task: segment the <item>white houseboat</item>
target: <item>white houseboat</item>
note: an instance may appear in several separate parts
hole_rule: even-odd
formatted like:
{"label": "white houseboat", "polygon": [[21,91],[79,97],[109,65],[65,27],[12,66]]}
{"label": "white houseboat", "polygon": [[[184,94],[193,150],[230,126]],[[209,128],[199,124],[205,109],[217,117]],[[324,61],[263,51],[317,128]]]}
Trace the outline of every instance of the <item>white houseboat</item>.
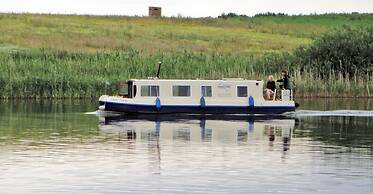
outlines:
{"label": "white houseboat", "polygon": [[107,111],[112,111],[128,113],[153,113],[157,114],[168,113],[209,114],[280,114],[294,111],[296,106],[290,90],[284,90],[280,91],[281,95],[276,96],[272,99],[265,99],[263,95],[263,81],[257,80],[232,79],[212,80],[173,80],[153,78],[147,79],[133,79],[126,82],[126,88],[124,94],[116,96],[101,96],[99,100],[100,104],[100,109]]}

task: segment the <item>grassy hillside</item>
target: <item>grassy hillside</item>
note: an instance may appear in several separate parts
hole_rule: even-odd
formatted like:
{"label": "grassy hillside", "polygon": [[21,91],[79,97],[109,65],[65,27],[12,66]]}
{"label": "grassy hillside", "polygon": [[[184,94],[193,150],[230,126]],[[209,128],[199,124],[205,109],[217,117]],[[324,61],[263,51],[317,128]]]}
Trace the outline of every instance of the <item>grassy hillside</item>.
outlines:
{"label": "grassy hillside", "polygon": [[[295,48],[311,44],[314,38],[334,28],[342,28],[346,26],[373,26],[373,14],[347,14],[308,16],[263,16],[250,18],[244,17],[223,19],[211,18],[192,19],[188,18],[159,18],[135,17],[55,15],[20,14],[0,14],[0,97],[70,97],[97,96],[107,91],[114,94],[115,82],[130,78],[144,78],[154,75],[156,61],[163,60],[165,65],[162,69],[162,78],[201,78],[212,79],[226,77],[242,77],[250,79],[264,79],[269,74],[275,74],[284,68],[294,65],[288,60]],[[337,93],[341,96],[371,96],[373,85],[370,77],[356,77],[352,79],[345,79],[337,74],[328,81],[313,77],[312,72],[298,72],[291,72],[297,86],[298,96],[332,96]]]}
{"label": "grassy hillside", "polygon": [[122,17],[47,15],[23,14],[0,14],[0,48],[16,47],[21,48],[49,48],[72,51],[88,52],[121,50],[131,48],[152,53],[157,52],[191,51],[196,52],[218,52],[251,53],[258,54],[269,52],[291,51],[298,46],[310,43],[315,36],[326,31],[331,28],[346,25],[354,26],[363,25],[373,25],[373,14],[337,15],[307,16],[266,16],[250,18],[231,18],[227,19],[205,18],[199,19],[177,18]]}

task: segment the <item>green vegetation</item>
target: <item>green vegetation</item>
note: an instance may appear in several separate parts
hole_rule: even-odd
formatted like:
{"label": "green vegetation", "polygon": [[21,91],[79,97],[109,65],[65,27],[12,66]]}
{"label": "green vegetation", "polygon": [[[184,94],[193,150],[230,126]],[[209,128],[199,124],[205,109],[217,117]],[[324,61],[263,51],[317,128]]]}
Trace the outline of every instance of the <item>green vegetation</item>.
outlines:
{"label": "green vegetation", "polygon": [[[247,17],[205,18],[196,19],[188,18],[153,18],[131,17],[18,14],[0,14],[0,69],[0,97],[96,97],[104,93],[116,93],[116,82],[130,78],[143,78],[154,76],[156,69],[155,62],[164,61],[161,74],[162,78],[200,78],[213,79],[225,77],[243,77],[249,79],[264,79],[269,74],[275,74],[284,68],[289,69],[296,86],[298,96],[331,96],[335,97],[358,96],[373,96],[372,56],[371,47],[372,24],[373,14],[341,14],[298,16],[287,16],[283,15]],[[339,53],[341,48],[349,47],[358,41],[360,46],[353,47],[359,51],[364,50],[365,58],[357,58],[355,54],[347,55],[348,50],[342,55],[332,55],[333,51]],[[322,68],[325,62],[318,53],[322,53],[323,49],[332,51],[323,57],[335,56],[330,64],[327,78],[319,72],[326,72]],[[333,32],[334,28],[345,29],[339,37],[334,39],[334,44],[342,37],[350,40],[335,46],[322,43],[342,31]],[[347,77],[343,69],[330,68],[340,59],[348,67],[355,65]]]}
{"label": "green vegetation", "polygon": [[309,33],[307,29],[301,31],[298,36],[287,33],[288,26],[284,25],[279,28],[279,25],[272,26],[272,23],[257,21],[252,21],[248,22],[234,19],[228,20],[209,18],[200,19],[178,18],[116,17],[90,16],[39,15],[28,15],[2,14],[0,17],[0,34],[0,44],[7,47],[46,48],[76,52],[114,51],[119,50],[135,49],[149,53],[182,51],[199,52],[220,52],[259,53],[271,52],[290,51],[303,44],[307,44],[312,41],[307,35],[301,36],[301,33]]}
{"label": "green vegetation", "polygon": [[[304,87],[301,91],[309,91],[309,95],[317,93],[323,93],[322,96],[372,96],[373,76],[373,27],[363,28],[354,28],[346,27],[341,29],[332,31],[323,35],[315,40],[313,44],[300,48],[295,51],[291,69],[301,72],[297,73],[304,79],[305,75],[309,74],[309,83],[300,81],[295,81]],[[311,81],[315,78],[318,78],[314,81]],[[312,85],[311,83],[316,83]]]}
{"label": "green vegetation", "polygon": [[303,67],[301,68],[311,69],[319,74],[319,76],[327,78],[332,74],[339,73],[346,77],[352,78],[355,76],[368,76],[373,74],[373,28],[353,28],[345,27],[345,28],[325,34],[319,38],[311,45],[305,48],[298,49],[296,53],[301,61],[297,63]]}

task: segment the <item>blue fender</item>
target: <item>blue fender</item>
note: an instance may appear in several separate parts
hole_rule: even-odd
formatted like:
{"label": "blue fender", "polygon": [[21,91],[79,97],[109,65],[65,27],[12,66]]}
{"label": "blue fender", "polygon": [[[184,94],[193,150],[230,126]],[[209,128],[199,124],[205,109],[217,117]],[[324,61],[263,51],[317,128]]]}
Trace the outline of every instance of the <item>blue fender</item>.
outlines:
{"label": "blue fender", "polygon": [[157,97],[155,103],[156,109],[159,111],[161,108],[161,102],[159,97]]}
{"label": "blue fender", "polygon": [[254,108],[254,98],[251,96],[249,96],[248,100],[249,106],[250,108]]}
{"label": "blue fender", "polygon": [[200,104],[201,108],[205,108],[206,106],[205,100],[203,96],[200,98]]}

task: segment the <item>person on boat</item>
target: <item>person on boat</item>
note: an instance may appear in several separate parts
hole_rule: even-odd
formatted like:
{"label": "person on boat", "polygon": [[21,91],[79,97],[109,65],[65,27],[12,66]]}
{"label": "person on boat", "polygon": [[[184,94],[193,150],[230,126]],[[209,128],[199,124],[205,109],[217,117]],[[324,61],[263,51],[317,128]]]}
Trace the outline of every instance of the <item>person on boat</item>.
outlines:
{"label": "person on boat", "polygon": [[268,78],[265,91],[267,101],[268,100],[270,99],[273,98],[274,93],[276,88],[276,83],[273,79],[273,75],[269,75]]}
{"label": "person on boat", "polygon": [[280,86],[281,89],[289,90],[291,89],[290,86],[290,76],[289,76],[287,71],[286,70],[282,70],[281,75],[282,73],[282,79],[278,80],[277,81],[277,82],[281,82],[282,84]]}

